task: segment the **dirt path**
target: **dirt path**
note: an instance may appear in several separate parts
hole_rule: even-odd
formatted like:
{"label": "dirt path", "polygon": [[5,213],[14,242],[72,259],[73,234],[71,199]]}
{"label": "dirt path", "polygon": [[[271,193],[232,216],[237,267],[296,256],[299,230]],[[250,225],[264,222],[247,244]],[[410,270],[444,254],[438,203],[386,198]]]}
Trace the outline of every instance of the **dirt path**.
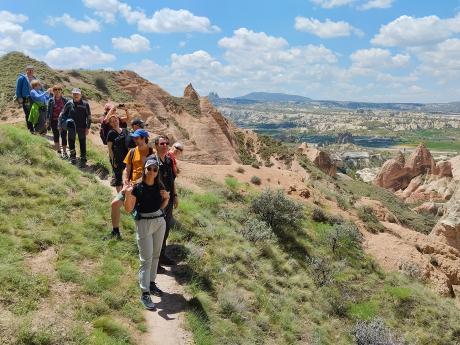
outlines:
{"label": "dirt path", "polygon": [[[191,333],[185,329],[185,312],[187,308],[187,301],[183,287],[177,282],[170,268],[166,267],[164,273],[158,275],[156,280],[157,284],[164,292],[164,296],[161,298],[152,296],[154,301],[157,306],[157,311],[145,311],[144,315],[147,327],[147,332],[143,333],[140,338],[139,345],[188,345],[193,344],[193,337]],[[96,174],[95,176],[100,183],[112,190],[112,193],[115,197],[116,193],[114,188],[110,186],[110,177],[107,179],[102,179]],[[88,137],[94,146],[105,149],[105,146],[101,146],[99,135],[93,134]],[[9,121],[9,123],[16,123],[22,120],[19,118]],[[53,144],[51,138],[48,137],[51,146]],[[109,213],[109,200],[108,202],[108,211]],[[124,239],[132,241],[132,239]]]}

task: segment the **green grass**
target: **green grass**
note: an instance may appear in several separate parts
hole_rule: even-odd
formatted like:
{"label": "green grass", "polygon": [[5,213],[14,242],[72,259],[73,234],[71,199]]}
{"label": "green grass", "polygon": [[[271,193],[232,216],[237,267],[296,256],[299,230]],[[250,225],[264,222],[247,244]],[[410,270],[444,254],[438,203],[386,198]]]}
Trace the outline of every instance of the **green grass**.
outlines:
{"label": "green grass", "polygon": [[[64,94],[70,96],[72,87],[80,87],[85,98],[97,101],[110,100],[121,103],[132,101],[132,97],[121,89],[117,84],[115,77],[115,72],[99,70],[91,71],[86,70],[70,71],[60,71],[52,69],[44,63],[36,60],[18,52],[12,52],[4,55],[0,59],[0,68],[3,72],[0,78],[0,111],[2,111],[7,104],[12,101],[15,91],[16,80],[21,73],[24,73],[25,65],[32,64],[35,68],[35,76],[43,82],[46,89],[58,83],[64,85]],[[70,84],[69,80],[69,75],[81,80],[75,84]]]}
{"label": "green grass", "polygon": [[[207,194],[198,194],[181,189],[181,206],[176,215],[182,226],[171,232],[171,240],[185,247],[186,256],[186,269],[183,277],[187,282],[187,290],[193,297],[187,316],[188,324],[193,333],[196,344],[299,344],[310,343],[313,338],[316,344],[353,344],[352,331],[357,321],[381,317],[394,332],[402,335],[408,343],[444,345],[457,343],[460,326],[457,321],[460,314],[453,301],[439,296],[417,281],[412,281],[399,274],[387,275],[358,247],[345,241],[339,254],[333,253],[329,237],[334,233],[330,224],[316,223],[307,218],[293,236],[276,241],[264,241],[253,243],[245,239],[239,231],[250,215],[247,211],[249,199],[237,200],[225,198],[225,190],[237,184],[233,178],[228,178],[225,188],[210,184]],[[296,250],[300,246],[307,255],[303,257],[292,250],[287,241],[294,241]],[[222,210],[228,210],[226,216],[222,218]],[[325,275],[327,280],[316,279]],[[209,193],[216,195],[210,199]]]}
{"label": "green grass", "polygon": [[[31,135],[23,128],[3,124],[0,128],[0,201],[0,307],[12,315],[15,323],[10,325],[12,336],[4,339],[0,329],[0,339],[6,344],[131,344],[127,325],[131,324],[133,328],[143,329],[142,310],[138,301],[139,293],[136,281],[137,251],[134,241],[104,242],[102,238],[109,228],[109,203],[111,199],[111,191],[100,184],[90,172],[83,172],[58,157],[45,139]],[[55,261],[50,259],[34,264],[34,260],[51,247],[55,253]],[[133,237],[133,225],[128,216],[123,218],[125,237]],[[26,327],[31,320],[39,326],[39,331]],[[114,317],[122,321],[115,324],[96,320],[110,320]],[[41,307],[50,310],[49,316],[42,317]],[[66,300],[69,288],[73,295]],[[17,328],[13,326],[22,324],[26,326]],[[61,327],[67,330],[64,334]]]}
{"label": "green grass", "polygon": [[425,144],[429,150],[442,151],[451,151],[456,152],[460,151],[460,135],[457,129],[451,128],[453,129],[440,129],[422,130],[406,132],[400,134],[401,138],[401,144],[409,146],[417,146],[421,143],[425,143]]}

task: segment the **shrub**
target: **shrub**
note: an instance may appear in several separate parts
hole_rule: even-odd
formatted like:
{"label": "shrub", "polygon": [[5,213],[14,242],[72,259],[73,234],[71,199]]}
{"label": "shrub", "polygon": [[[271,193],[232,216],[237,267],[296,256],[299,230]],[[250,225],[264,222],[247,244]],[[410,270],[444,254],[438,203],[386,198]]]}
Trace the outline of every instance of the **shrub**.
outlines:
{"label": "shrub", "polygon": [[81,78],[82,77],[81,73],[77,70],[72,70],[68,73],[73,77],[77,78]]}
{"label": "shrub", "polygon": [[255,198],[254,198],[250,206],[250,210],[256,214],[258,218],[264,221],[276,232],[281,232],[282,230],[291,228],[297,231],[300,227],[300,223],[304,216],[303,206],[287,197],[285,195],[282,190],[276,190],[266,189]]}
{"label": "shrub", "polygon": [[421,280],[423,279],[423,272],[421,268],[417,263],[410,261],[401,264],[400,269],[404,274],[411,278]]}
{"label": "shrub", "polygon": [[358,345],[401,345],[404,343],[394,335],[391,330],[386,327],[383,320],[379,318],[373,318],[375,319],[366,322],[361,321],[357,323],[354,330],[355,344]]}
{"label": "shrub", "polygon": [[254,168],[259,169],[260,167],[260,166],[259,162],[255,161],[250,165]]}
{"label": "shrub", "polygon": [[252,176],[250,180],[250,182],[256,185],[261,185],[262,182],[260,177],[256,176]]}
{"label": "shrub", "polygon": [[332,252],[336,255],[340,257],[344,256],[350,252],[360,248],[360,245],[362,241],[362,235],[353,223],[344,223],[342,224],[335,224],[331,230],[331,231],[326,234],[326,241],[329,245]]}
{"label": "shrub", "polygon": [[107,94],[109,93],[109,91],[107,85],[106,79],[102,77],[96,77],[94,81],[96,88],[101,91]]}
{"label": "shrub", "polygon": [[312,212],[312,220],[316,222],[326,222],[328,218],[322,209],[318,207],[315,207]]}
{"label": "shrub", "polygon": [[273,232],[270,226],[265,222],[256,218],[251,218],[246,221],[242,229],[241,228],[241,233],[245,239],[254,243],[269,240],[273,238]]}
{"label": "shrub", "polygon": [[349,202],[346,199],[346,198],[341,195],[337,195],[336,198],[337,204],[339,208],[343,210],[347,210],[350,206]]}
{"label": "shrub", "polygon": [[334,280],[334,271],[332,266],[330,262],[326,259],[322,257],[313,257],[308,260],[311,268],[313,280],[317,286],[322,286],[331,284]]}
{"label": "shrub", "polygon": [[243,167],[241,166],[239,166],[236,170],[237,174],[238,173],[244,174],[245,171]]}
{"label": "shrub", "polygon": [[366,223],[366,226],[369,231],[373,233],[381,232],[385,231],[383,226],[379,221],[377,217],[376,217],[372,208],[368,206],[364,206],[359,208],[358,207],[357,212],[358,216],[362,221]]}

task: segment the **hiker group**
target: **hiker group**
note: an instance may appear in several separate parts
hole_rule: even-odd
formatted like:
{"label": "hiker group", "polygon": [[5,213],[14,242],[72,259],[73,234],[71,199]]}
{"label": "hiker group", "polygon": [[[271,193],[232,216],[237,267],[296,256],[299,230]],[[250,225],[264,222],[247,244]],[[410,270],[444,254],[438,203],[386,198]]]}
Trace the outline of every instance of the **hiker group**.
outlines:
{"label": "hiker group", "polygon": [[[169,138],[165,135],[159,135],[154,138],[152,148],[149,144],[150,135],[141,119],[132,119],[128,109],[124,104],[106,103],[99,133],[102,141],[107,147],[113,173],[111,184],[116,190],[117,194],[111,203],[112,230],[104,239],[121,240],[120,221],[122,207],[133,216],[136,226],[136,239],[140,257],[139,282],[141,290],[141,301],[146,309],[154,310],[155,306],[150,295],[161,296],[163,293],[155,283],[157,273],[164,271],[163,265],[176,265],[175,261],[167,256],[165,250],[170,229],[174,224],[173,209],[178,207],[179,201],[175,181],[180,171],[176,163],[184,149],[182,144],[177,142],[170,147]],[[75,141],[78,136],[80,152],[79,166],[84,168],[87,164],[86,141],[92,122],[90,106],[82,97],[80,88],[73,88],[69,99],[63,96],[63,86],[56,85],[46,90],[34,74],[34,67],[29,64],[16,81],[16,99],[23,109],[28,130],[33,134],[46,135],[49,129],[53,135],[54,148],[59,155],[73,164],[77,164]],[[130,123],[131,131],[127,130]]]}

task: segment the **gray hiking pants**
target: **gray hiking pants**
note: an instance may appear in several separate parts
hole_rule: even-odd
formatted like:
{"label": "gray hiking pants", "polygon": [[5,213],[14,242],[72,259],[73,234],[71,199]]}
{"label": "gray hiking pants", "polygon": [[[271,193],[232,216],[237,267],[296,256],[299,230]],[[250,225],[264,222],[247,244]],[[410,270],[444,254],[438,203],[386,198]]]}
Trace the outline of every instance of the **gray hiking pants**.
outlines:
{"label": "gray hiking pants", "polygon": [[[139,273],[139,284],[142,291],[147,293],[150,289],[150,282],[154,282],[156,278],[158,263],[166,227],[166,223],[163,217],[152,219],[141,219],[136,221],[136,238],[139,251],[140,264]],[[146,217],[158,216],[162,214],[161,210],[151,213],[142,213],[141,216]]]}

